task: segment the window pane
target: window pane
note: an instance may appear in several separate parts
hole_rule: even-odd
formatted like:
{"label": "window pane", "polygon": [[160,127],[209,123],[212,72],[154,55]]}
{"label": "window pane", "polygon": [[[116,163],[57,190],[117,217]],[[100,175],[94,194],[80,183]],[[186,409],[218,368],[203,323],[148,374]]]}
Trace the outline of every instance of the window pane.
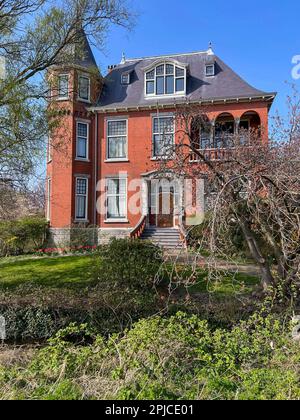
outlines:
{"label": "window pane", "polygon": [[176,77],[184,77],[184,74],[185,70],[180,68],[176,67]]}
{"label": "window pane", "polygon": [[126,135],[127,133],[127,123],[124,119],[124,121],[112,121],[108,122],[108,135],[111,136],[119,136]]}
{"label": "window pane", "polygon": [[164,94],[164,77],[157,77],[156,93],[157,95],[161,95]]}
{"label": "window pane", "polygon": [[65,76],[59,76],[58,89],[58,93],[59,97],[68,97],[68,85],[69,79],[67,75],[63,75]]}
{"label": "window pane", "polygon": [[76,194],[80,194],[85,195],[87,192],[87,180],[85,179],[77,179],[76,192]]}
{"label": "window pane", "polygon": [[154,94],[154,88],[155,84],[154,81],[149,81],[147,82],[147,86],[146,93],[149,94]]}
{"label": "window pane", "polygon": [[174,131],[174,118],[170,117],[166,117],[168,118],[160,118],[160,132],[163,133],[173,133]]}
{"label": "window pane", "polygon": [[85,100],[89,100],[89,79],[85,77],[80,77],[79,80],[79,96],[80,98]]}
{"label": "window pane", "polygon": [[108,157],[111,158],[126,158],[126,137],[110,137],[108,141]]}
{"label": "window pane", "polygon": [[154,135],[154,154],[155,156],[159,156],[163,154],[163,146],[162,142],[161,137],[160,135]]}
{"label": "window pane", "polygon": [[185,90],[184,87],[184,78],[179,78],[181,79],[176,79],[176,92],[183,92]]}
{"label": "window pane", "polygon": [[166,93],[169,94],[173,94],[174,92],[174,76],[167,76],[166,79]]}
{"label": "window pane", "polygon": [[166,67],[166,74],[169,75],[174,75],[174,66],[169,64],[167,64]]}
{"label": "window pane", "polygon": [[161,66],[156,67],[156,75],[163,75],[164,73],[164,65],[159,65]]}
{"label": "window pane", "polygon": [[87,157],[87,140],[86,138],[78,137],[77,140],[77,156],[78,158],[82,158],[86,159]]}
{"label": "window pane", "polygon": [[146,74],[146,79],[149,80],[154,80],[155,76],[155,70],[153,70],[149,72]]}
{"label": "window pane", "polygon": [[87,137],[88,127],[87,129],[87,124],[79,123],[78,122],[77,131],[77,135],[80,137]]}
{"label": "window pane", "polygon": [[206,68],[206,75],[209,76],[213,76],[215,73],[215,66],[213,65],[207,65]]}
{"label": "window pane", "polygon": [[76,199],[76,218],[79,219],[86,219],[86,196],[77,196]]}

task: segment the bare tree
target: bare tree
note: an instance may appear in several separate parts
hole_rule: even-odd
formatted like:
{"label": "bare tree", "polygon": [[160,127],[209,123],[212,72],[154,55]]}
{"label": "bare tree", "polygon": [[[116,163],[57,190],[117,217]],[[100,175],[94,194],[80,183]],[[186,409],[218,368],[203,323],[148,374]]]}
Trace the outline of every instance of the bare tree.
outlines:
{"label": "bare tree", "polygon": [[299,101],[294,96],[294,102],[290,97],[289,104],[290,112],[287,125],[278,115],[274,124],[275,130],[268,143],[262,141],[263,127],[246,131],[241,129],[235,134],[223,131],[220,149],[214,150],[201,149],[199,139],[208,122],[207,112],[201,106],[184,105],[177,108],[176,121],[178,142],[175,147],[170,149],[170,160],[165,160],[160,163],[160,171],[171,171],[180,176],[202,178],[206,181],[206,204],[208,216],[206,224],[205,237],[199,245],[200,255],[205,243],[213,256],[227,255],[228,245],[232,240],[232,230],[239,230],[254,260],[260,269],[262,285],[265,290],[272,286],[281,286],[287,297],[299,290],[300,282],[300,133],[299,129],[300,113]]}

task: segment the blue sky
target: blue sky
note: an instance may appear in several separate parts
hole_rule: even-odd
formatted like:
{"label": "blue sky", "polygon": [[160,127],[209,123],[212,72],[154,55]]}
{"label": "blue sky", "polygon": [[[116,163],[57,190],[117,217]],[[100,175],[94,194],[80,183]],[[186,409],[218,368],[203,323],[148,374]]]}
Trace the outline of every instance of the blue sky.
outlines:
{"label": "blue sky", "polygon": [[130,0],[139,14],[135,28],[129,33],[120,28],[112,28],[107,41],[106,53],[95,51],[96,58],[104,75],[108,64],[119,64],[123,50],[128,58],[174,53],[206,50],[209,42],[213,42],[215,53],[249,83],[261,90],[279,92],[273,107],[272,114],[278,109],[281,114],[285,114],[286,95],[291,91],[290,87],[286,82],[296,84],[300,91],[300,79],[296,81],[292,79],[292,57],[300,54],[299,31],[300,0],[253,0],[249,2],[216,0],[212,1],[192,0]]}

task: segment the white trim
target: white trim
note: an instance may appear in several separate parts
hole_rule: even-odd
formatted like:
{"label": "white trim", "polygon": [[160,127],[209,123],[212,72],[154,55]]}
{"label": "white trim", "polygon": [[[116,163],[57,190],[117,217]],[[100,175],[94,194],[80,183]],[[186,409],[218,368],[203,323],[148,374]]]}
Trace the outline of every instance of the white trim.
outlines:
{"label": "white trim", "polygon": [[[106,157],[105,162],[121,162],[128,161],[128,118],[120,118],[116,117],[114,118],[107,118],[106,121]],[[117,137],[124,137],[126,138],[125,157],[119,157],[121,158],[115,157],[109,157],[109,140],[110,138],[114,138]],[[118,136],[110,136],[108,133],[108,126],[110,122],[123,122],[125,121],[126,123],[126,135]]]}
{"label": "white trim", "polygon": [[[76,119],[76,141],[75,160],[78,161],[89,162],[89,145],[90,125],[90,121]],[[78,137],[85,138],[81,136],[78,136],[78,126],[79,124],[86,125],[87,127],[86,147],[86,157],[78,156]]]}
{"label": "white trim", "polygon": [[[75,222],[88,222],[88,203],[89,185],[89,177],[87,176],[76,176],[75,179]],[[86,203],[85,214],[85,218],[83,219],[77,217],[77,196],[85,196],[86,200],[85,205]],[[79,180],[85,180],[86,182],[86,193],[85,195],[81,194],[77,194],[77,181]]]}
{"label": "white trim", "polygon": [[[105,203],[106,209],[106,218],[104,222],[107,223],[128,223],[128,180],[127,176],[123,176],[117,175],[115,176],[107,176],[106,179],[106,189],[105,193],[106,197]],[[115,219],[113,218],[108,217],[108,200],[109,196],[117,196],[117,195],[108,194],[108,181],[111,180],[116,180],[120,181],[121,180],[125,180],[125,216],[120,218],[120,217]],[[118,196],[123,195],[124,194],[118,194]]]}
{"label": "white trim", "polygon": [[[91,79],[89,75],[83,74],[79,74],[78,77],[78,93],[77,97],[78,101],[88,103],[92,102],[91,101]],[[80,97],[80,80],[81,78],[89,80],[88,81],[88,99]]]}

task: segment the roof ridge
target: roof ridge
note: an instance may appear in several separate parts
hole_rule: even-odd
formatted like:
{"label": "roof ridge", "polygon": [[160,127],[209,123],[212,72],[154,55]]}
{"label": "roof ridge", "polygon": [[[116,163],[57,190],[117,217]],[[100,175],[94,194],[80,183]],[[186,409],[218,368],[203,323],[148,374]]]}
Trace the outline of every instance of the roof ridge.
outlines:
{"label": "roof ridge", "polygon": [[203,54],[208,54],[208,51],[196,51],[192,52],[184,53],[166,54],[162,55],[150,56],[135,58],[126,58],[126,59],[125,63],[129,62],[133,62],[137,61],[154,59],[159,58],[167,58],[183,56],[187,56]]}

